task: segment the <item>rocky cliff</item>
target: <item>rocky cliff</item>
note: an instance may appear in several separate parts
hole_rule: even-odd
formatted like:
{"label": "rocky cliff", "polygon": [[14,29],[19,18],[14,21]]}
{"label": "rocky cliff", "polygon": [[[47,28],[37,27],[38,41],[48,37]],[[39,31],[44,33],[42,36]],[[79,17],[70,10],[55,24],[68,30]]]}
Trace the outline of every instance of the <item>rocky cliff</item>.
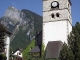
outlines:
{"label": "rocky cliff", "polygon": [[13,50],[17,50],[15,49],[20,48],[24,49],[29,43],[29,42],[35,38],[35,33],[40,31],[42,28],[42,17],[39,15],[35,13],[25,9],[22,9],[21,11],[13,7],[9,7],[6,11],[3,17],[0,18],[2,24],[3,23],[7,28],[7,29],[13,33],[11,36],[11,46]]}

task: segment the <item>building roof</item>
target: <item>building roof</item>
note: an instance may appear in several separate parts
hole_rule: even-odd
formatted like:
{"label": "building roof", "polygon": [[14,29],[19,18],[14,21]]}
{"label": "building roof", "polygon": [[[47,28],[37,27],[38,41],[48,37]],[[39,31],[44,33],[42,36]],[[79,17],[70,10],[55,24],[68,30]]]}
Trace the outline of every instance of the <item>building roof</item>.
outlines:
{"label": "building roof", "polygon": [[9,30],[5,29],[4,32],[10,35],[12,34]]}
{"label": "building roof", "polygon": [[22,52],[24,50],[19,48],[17,49],[13,52],[13,54],[18,51]]}
{"label": "building roof", "polygon": [[36,46],[36,47],[30,50],[29,52],[35,53],[40,52],[40,50],[38,46]]}
{"label": "building roof", "polygon": [[59,56],[59,54],[63,44],[61,41],[50,41],[52,42],[48,42],[46,50],[46,58],[58,58]]}
{"label": "building roof", "polygon": [[9,30],[8,31],[4,25],[0,23],[0,32],[4,32],[10,35],[12,34]]}

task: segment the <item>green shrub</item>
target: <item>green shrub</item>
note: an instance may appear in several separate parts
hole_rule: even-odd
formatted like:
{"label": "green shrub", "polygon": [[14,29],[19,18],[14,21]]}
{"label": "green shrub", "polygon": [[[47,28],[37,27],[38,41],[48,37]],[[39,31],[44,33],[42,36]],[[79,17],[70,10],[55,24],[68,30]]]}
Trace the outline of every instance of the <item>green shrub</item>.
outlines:
{"label": "green shrub", "polygon": [[0,54],[0,60],[6,60],[6,55],[2,54]]}

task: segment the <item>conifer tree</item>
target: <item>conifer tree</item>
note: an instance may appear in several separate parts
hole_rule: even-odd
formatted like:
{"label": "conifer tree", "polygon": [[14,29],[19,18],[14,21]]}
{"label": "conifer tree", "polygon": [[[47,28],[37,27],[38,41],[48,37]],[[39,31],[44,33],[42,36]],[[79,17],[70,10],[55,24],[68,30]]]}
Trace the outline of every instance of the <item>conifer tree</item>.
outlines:
{"label": "conifer tree", "polygon": [[70,50],[66,43],[64,43],[61,51],[60,50],[60,55],[59,59],[62,60],[74,60],[74,58],[72,57],[74,57],[72,52],[71,49]]}
{"label": "conifer tree", "polygon": [[0,32],[0,52],[3,52],[4,50],[5,43],[4,42],[4,32]]}
{"label": "conifer tree", "polygon": [[5,45],[4,41],[5,37],[4,39],[5,34],[4,31],[5,27],[0,23],[0,52],[1,54],[4,50],[4,47]]}
{"label": "conifer tree", "polygon": [[80,60],[80,23],[78,22],[74,25],[76,26],[73,26],[71,34],[68,36],[68,45],[69,47],[72,51],[74,56],[74,60]]}
{"label": "conifer tree", "polygon": [[60,60],[80,60],[80,23],[79,22],[75,22],[77,23],[72,27],[72,31],[68,36],[68,47],[64,42],[63,47],[60,53]]}

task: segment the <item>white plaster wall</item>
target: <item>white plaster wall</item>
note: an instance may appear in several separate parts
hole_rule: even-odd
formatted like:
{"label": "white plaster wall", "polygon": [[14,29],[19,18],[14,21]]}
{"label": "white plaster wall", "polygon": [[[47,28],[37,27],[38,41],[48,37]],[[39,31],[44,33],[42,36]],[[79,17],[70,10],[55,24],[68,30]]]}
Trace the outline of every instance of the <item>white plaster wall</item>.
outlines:
{"label": "white plaster wall", "polygon": [[9,53],[10,41],[10,37],[9,36],[5,36],[7,37],[6,40],[6,47],[5,45],[6,50],[6,54],[7,60],[9,60]]}
{"label": "white plaster wall", "polygon": [[[16,56],[22,57],[22,54],[19,50],[17,51],[12,55],[18,55]],[[18,54],[21,53],[21,55]]]}
{"label": "white plaster wall", "polygon": [[69,35],[72,30],[72,26],[69,22],[68,20],[68,24],[69,32]]}
{"label": "white plaster wall", "polygon": [[60,21],[54,22],[43,23],[43,41],[45,45],[46,48],[46,46],[49,41],[59,41],[66,42],[67,44],[67,39],[68,31],[72,31],[71,30],[71,25],[69,23],[69,30],[68,30],[67,21],[68,20],[64,21]]}

